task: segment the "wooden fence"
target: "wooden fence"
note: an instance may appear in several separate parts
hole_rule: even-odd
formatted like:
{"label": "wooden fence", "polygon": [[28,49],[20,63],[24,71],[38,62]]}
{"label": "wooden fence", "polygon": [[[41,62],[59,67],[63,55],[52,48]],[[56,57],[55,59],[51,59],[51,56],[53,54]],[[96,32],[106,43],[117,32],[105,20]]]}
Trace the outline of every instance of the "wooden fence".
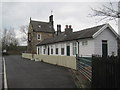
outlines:
{"label": "wooden fence", "polygon": [[116,88],[120,87],[119,82],[120,84],[120,57],[105,57],[107,58],[103,57],[97,57],[93,56],[92,59],[93,59],[92,62],[92,87],[95,88]]}

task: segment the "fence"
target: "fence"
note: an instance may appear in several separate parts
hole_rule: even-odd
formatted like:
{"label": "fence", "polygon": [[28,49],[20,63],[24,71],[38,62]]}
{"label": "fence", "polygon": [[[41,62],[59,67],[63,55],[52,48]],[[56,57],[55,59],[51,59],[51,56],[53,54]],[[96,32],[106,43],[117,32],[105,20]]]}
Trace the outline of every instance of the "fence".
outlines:
{"label": "fence", "polygon": [[95,88],[116,88],[120,87],[119,82],[120,84],[119,80],[120,80],[119,74],[120,72],[119,68],[120,70],[120,58],[118,57],[105,57],[107,58],[103,57],[93,57],[92,66],[92,87]]}
{"label": "fence", "polygon": [[77,57],[76,61],[77,59],[77,70],[79,70],[90,82],[92,78],[91,79],[92,75],[92,66],[91,68],[92,64],[92,57]]}

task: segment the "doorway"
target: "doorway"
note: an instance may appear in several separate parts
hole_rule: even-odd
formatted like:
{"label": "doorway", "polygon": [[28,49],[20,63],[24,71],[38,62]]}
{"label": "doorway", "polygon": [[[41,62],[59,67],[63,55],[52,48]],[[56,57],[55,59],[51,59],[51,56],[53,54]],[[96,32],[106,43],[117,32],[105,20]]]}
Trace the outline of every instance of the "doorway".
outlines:
{"label": "doorway", "polygon": [[67,53],[67,56],[70,56],[70,46],[67,46],[67,51],[66,49]]}
{"label": "doorway", "polygon": [[102,55],[103,57],[107,57],[108,55],[108,47],[107,40],[102,40]]}

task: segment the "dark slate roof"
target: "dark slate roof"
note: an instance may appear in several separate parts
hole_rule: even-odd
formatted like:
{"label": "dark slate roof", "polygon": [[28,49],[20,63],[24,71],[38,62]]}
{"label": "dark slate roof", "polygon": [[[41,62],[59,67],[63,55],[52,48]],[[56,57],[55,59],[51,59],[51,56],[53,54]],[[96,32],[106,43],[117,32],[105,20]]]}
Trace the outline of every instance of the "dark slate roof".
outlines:
{"label": "dark slate roof", "polygon": [[37,46],[48,44],[57,43],[59,42],[70,41],[79,39],[92,38],[92,34],[93,35],[105,25],[105,24],[101,25],[95,27],[89,28],[75,32],[72,33],[68,35],[65,35],[65,33],[63,33],[55,37],[47,39],[39,43]]}
{"label": "dark slate roof", "polygon": [[[32,26],[34,31],[37,32],[43,32],[54,33],[55,31],[51,24],[48,22],[37,21],[31,20],[30,22]],[[39,27],[40,24],[41,27]]]}

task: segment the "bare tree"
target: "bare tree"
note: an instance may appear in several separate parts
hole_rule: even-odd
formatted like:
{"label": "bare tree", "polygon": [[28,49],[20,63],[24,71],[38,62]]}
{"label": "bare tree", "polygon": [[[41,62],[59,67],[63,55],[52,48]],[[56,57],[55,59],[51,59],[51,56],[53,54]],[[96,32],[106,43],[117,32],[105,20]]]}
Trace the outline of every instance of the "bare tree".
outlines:
{"label": "bare tree", "polygon": [[9,29],[4,29],[2,33],[2,45],[3,49],[6,49],[11,46],[17,46],[19,44],[14,32],[14,30],[15,29],[11,28],[8,30]]}
{"label": "bare tree", "polygon": [[107,22],[112,20],[116,20],[115,21],[117,25],[117,19],[119,19],[120,17],[120,0],[117,4],[117,6],[119,7],[115,8],[117,7],[113,7],[116,5],[113,5],[117,3],[114,3],[110,2],[108,6],[104,5],[102,5],[102,7],[97,9],[91,8],[93,12],[92,14],[88,14],[92,17],[94,17],[99,16],[103,18],[101,19],[97,22],[104,20],[108,21]]}
{"label": "bare tree", "polygon": [[20,27],[20,31],[23,36],[22,38],[21,38],[23,42],[27,42],[28,34],[28,26],[26,25],[24,25]]}

